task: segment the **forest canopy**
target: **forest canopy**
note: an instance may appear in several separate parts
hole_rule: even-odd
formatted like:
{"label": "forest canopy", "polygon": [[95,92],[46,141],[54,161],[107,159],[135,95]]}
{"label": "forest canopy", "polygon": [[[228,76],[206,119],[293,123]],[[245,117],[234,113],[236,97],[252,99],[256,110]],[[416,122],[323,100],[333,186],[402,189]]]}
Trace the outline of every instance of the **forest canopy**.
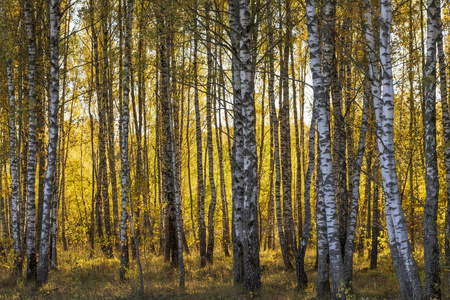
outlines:
{"label": "forest canopy", "polygon": [[[39,298],[47,293],[54,298],[81,297],[130,298],[137,292],[140,297],[199,298],[316,298],[351,299],[362,296],[410,299],[444,299],[450,292],[450,186],[450,115],[448,90],[450,17],[448,0],[337,0],[327,1],[305,0],[153,0],[13,0],[0,2],[0,264],[5,271],[0,276],[0,298]],[[71,286],[65,295],[57,292],[59,286]],[[120,291],[130,284],[140,291]],[[374,284],[378,290],[363,289]]]}

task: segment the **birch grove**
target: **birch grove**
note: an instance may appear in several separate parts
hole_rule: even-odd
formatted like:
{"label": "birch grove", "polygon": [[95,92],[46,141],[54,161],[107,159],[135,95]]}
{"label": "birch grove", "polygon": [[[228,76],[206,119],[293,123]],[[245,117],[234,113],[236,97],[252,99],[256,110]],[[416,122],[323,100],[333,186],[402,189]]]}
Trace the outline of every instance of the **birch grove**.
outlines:
{"label": "birch grove", "polygon": [[63,0],[0,0],[0,226],[0,298],[166,298],[351,299],[358,298],[445,299],[450,290],[447,278],[450,259],[450,113],[448,92],[449,8],[443,0],[318,1],[282,0],[154,0],[85,1]]}

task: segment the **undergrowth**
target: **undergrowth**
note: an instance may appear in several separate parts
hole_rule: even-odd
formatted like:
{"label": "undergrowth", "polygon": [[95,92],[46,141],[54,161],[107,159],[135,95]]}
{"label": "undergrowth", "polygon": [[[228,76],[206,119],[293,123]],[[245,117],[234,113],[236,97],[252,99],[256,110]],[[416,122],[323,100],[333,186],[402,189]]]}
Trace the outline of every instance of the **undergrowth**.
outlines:
{"label": "undergrowth", "polygon": [[[186,288],[183,290],[178,287],[179,272],[165,262],[163,257],[142,251],[141,256],[145,289],[144,298],[149,299],[303,299],[315,299],[315,288],[316,272],[314,268],[315,258],[315,249],[311,246],[306,255],[306,270],[309,281],[308,287],[302,290],[296,289],[296,271],[286,271],[279,251],[261,251],[262,288],[254,293],[248,293],[233,285],[232,258],[223,256],[221,249],[216,250],[214,264],[201,269],[196,249],[191,249],[192,255],[185,255],[186,277]],[[12,254],[0,258],[0,299],[140,299],[138,273],[135,261],[131,260],[128,279],[122,283],[119,279],[119,258],[107,259],[98,250],[92,258],[88,247],[74,246],[68,251],[59,250],[59,270],[50,272],[49,282],[38,290],[33,282],[26,282],[23,278],[12,277]],[[367,254],[355,255],[353,290],[346,290],[349,299],[400,299],[398,285],[388,250],[380,253],[377,270],[370,270]],[[442,291],[443,299],[450,299],[450,268],[442,263]],[[423,281],[423,267],[421,257],[416,257],[421,278]]]}

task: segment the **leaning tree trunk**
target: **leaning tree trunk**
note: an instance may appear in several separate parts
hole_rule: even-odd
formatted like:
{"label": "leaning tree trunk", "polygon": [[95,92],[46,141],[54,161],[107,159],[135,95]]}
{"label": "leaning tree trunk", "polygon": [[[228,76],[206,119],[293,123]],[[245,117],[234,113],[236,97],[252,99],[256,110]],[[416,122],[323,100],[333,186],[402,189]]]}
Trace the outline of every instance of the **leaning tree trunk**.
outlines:
{"label": "leaning tree trunk", "polygon": [[420,280],[408,237],[406,221],[401,205],[396,169],[393,135],[393,101],[394,93],[390,50],[391,4],[390,0],[382,0],[381,5],[380,34],[380,56],[382,68],[383,96],[381,96],[381,86],[378,74],[376,47],[373,34],[370,4],[366,4],[364,15],[364,27],[369,63],[369,74],[377,124],[378,145],[380,156],[380,161],[385,199],[386,221],[389,237],[392,261],[399,281],[402,298],[421,299],[422,295]]}
{"label": "leaning tree trunk", "polygon": [[232,160],[233,216],[234,237],[233,241],[234,247],[235,263],[235,279],[242,281],[245,289],[252,291],[259,289],[261,285],[259,250],[257,205],[257,166],[256,119],[253,76],[254,68],[250,46],[252,23],[249,0],[229,0],[229,21],[233,55],[232,62],[234,109],[234,138]]}
{"label": "leaning tree trunk", "polygon": [[439,252],[437,224],[439,186],[438,166],[437,162],[436,143],[436,48],[436,42],[440,29],[438,17],[439,4],[437,0],[427,0],[428,7],[427,12],[428,16],[427,25],[427,55],[424,73],[425,95],[425,113],[424,117],[425,127],[425,149],[426,171],[426,200],[423,219],[424,231],[424,242],[425,276],[425,299],[438,299],[441,297],[439,263]]}
{"label": "leaning tree trunk", "polygon": [[50,0],[49,6],[50,8],[50,47],[51,51],[50,56],[50,62],[51,66],[50,75],[49,134],[47,161],[47,169],[45,177],[44,197],[43,204],[42,226],[40,243],[38,267],[37,272],[37,285],[42,286],[48,279],[49,249],[50,227],[50,214],[52,198],[54,192],[56,164],[56,159],[58,140],[58,120],[59,98],[59,56],[60,22],[60,0]]}
{"label": "leaning tree trunk", "polygon": [[310,0],[306,1],[307,13],[308,38],[310,50],[310,59],[313,78],[314,96],[317,100],[317,118],[318,138],[320,158],[320,166],[322,178],[320,183],[325,205],[327,229],[327,234],[333,290],[334,298],[345,299],[345,293],[343,293],[343,263],[339,238],[335,197],[334,182],[334,178],[332,168],[331,147],[330,126],[330,113],[329,96],[332,53],[332,42],[331,33],[333,21],[331,17],[334,15],[335,7],[331,2],[325,4],[324,10],[325,22],[320,32],[324,41],[323,50],[323,60],[321,63],[321,52],[319,46],[319,30],[315,0]]}
{"label": "leaning tree trunk", "polygon": [[127,234],[127,224],[128,218],[127,207],[129,200],[130,190],[130,173],[128,153],[129,116],[130,77],[131,71],[131,43],[132,33],[133,11],[133,0],[128,0],[126,7],[125,17],[126,19],[125,42],[124,73],[123,99],[121,115],[121,141],[120,145],[121,151],[121,174],[122,196],[121,210],[120,229],[120,251],[121,255],[120,262],[120,279],[124,280],[129,267],[128,237]]}

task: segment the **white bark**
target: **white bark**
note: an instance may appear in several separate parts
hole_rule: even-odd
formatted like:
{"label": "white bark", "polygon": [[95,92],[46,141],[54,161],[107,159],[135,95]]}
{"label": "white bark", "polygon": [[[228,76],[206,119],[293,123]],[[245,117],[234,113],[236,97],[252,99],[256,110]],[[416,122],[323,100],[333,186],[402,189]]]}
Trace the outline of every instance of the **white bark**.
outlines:
{"label": "white bark", "polygon": [[127,230],[127,223],[128,217],[127,208],[130,192],[130,174],[128,156],[128,144],[129,122],[129,104],[130,86],[131,64],[131,44],[132,32],[133,10],[134,0],[128,0],[126,7],[126,11],[125,15],[126,19],[125,44],[124,71],[124,78],[123,99],[121,117],[122,130],[121,133],[121,174],[122,196],[121,208],[120,231],[120,250],[121,254],[120,277],[122,280],[125,278],[129,265],[128,241]]}
{"label": "white bark", "polygon": [[321,50],[319,47],[319,31],[315,0],[308,0],[306,3],[308,34],[308,38],[310,50],[310,60],[313,79],[314,92],[317,108],[317,122],[320,159],[320,167],[322,174],[321,186],[320,189],[323,194],[326,214],[327,233],[333,290],[333,294],[335,298],[345,299],[345,293],[343,293],[343,263],[339,238],[335,197],[334,180],[332,165],[331,150],[330,125],[330,101],[329,96],[332,53],[332,43],[330,31],[333,23],[331,17],[334,11],[333,3],[327,2],[324,8],[325,24],[322,25],[323,51],[323,61],[321,61]]}
{"label": "white bark", "polygon": [[27,280],[35,279],[37,266],[36,255],[35,217],[36,213],[35,184],[36,176],[36,154],[37,148],[36,125],[36,110],[35,87],[35,72],[36,64],[35,60],[36,52],[36,46],[34,34],[34,27],[31,15],[30,2],[27,0],[25,2],[25,15],[28,40],[28,73],[29,95],[29,132],[28,165],[28,182],[27,211],[28,209],[27,219]]}
{"label": "white bark", "polygon": [[392,259],[400,285],[401,292],[403,298],[422,299],[422,293],[416,265],[408,238],[406,222],[401,204],[396,169],[393,136],[393,111],[394,105],[393,101],[394,95],[390,49],[391,9],[391,0],[382,0],[381,5],[380,34],[380,57],[382,68],[383,93],[381,97],[381,85],[379,79],[374,37],[370,4],[366,3],[364,15],[365,22],[364,26],[369,62],[369,74],[377,124],[378,145],[380,156],[380,161],[384,192],[385,196],[386,222],[388,230]]}
{"label": "white bark", "polygon": [[21,252],[22,250],[21,235],[19,223],[19,168],[17,160],[16,137],[16,124],[15,120],[16,116],[15,109],[15,95],[12,70],[12,63],[11,59],[8,59],[7,64],[7,75],[9,99],[9,106],[10,122],[9,126],[10,142],[10,162],[11,184],[11,203],[12,219],[11,217],[13,239],[14,259],[15,271],[20,275],[22,270]]}
{"label": "white bark", "polygon": [[257,156],[255,123],[256,123],[253,74],[254,69],[251,52],[251,41],[252,20],[249,0],[229,0],[229,20],[233,52],[233,62],[232,66],[234,103],[234,137],[232,165],[233,210],[234,232],[233,240],[235,260],[235,281],[242,281],[245,289],[253,291],[259,289],[261,285],[259,250],[257,205],[258,201],[257,192]]}
{"label": "white bark", "polygon": [[60,4],[59,0],[50,0],[49,6],[50,8],[50,47],[51,51],[50,58],[51,67],[50,72],[50,93],[49,126],[49,136],[47,156],[47,169],[45,177],[43,207],[42,224],[37,275],[37,285],[40,286],[44,284],[48,278],[49,254],[50,222],[50,214],[52,198],[54,191],[56,164],[56,160],[58,141],[58,121],[59,99],[59,49],[60,27]]}

